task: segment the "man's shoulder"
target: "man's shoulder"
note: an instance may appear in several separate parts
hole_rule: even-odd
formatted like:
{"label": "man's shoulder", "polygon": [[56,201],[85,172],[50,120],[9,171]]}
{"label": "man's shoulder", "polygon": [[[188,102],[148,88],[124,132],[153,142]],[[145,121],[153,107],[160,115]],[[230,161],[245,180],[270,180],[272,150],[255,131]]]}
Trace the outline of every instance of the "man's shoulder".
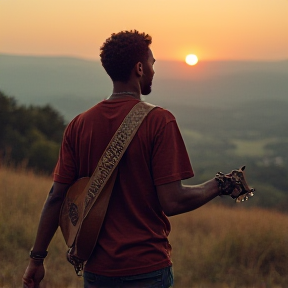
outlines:
{"label": "man's shoulder", "polygon": [[102,105],[103,106],[102,102],[104,101],[102,101],[100,102],[95,105],[91,107],[85,111],[82,112],[75,117],[74,118],[71,122],[71,123],[73,122],[77,122],[81,121],[80,122],[84,120],[92,115],[96,115],[94,114],[97,113],[97,110],[101,110]]}
{"label": "man's shoulder", "polygon": [[157,105],[156,106],[150,113],[150,117],[161,119],[169,121],[175,120],[175,116],[167,109]]}
{"label": "man's shoulder", "polygon": [[83,112],[82,112],[74,117],[68,124],[66,128],[66,130],[69,130],[77,128],[82,126],[87,120],[90,116],[88,115],[93,115],[94,112],[95,114],[95,109],[97,109],[96,107],[99,103],[94,106]]}

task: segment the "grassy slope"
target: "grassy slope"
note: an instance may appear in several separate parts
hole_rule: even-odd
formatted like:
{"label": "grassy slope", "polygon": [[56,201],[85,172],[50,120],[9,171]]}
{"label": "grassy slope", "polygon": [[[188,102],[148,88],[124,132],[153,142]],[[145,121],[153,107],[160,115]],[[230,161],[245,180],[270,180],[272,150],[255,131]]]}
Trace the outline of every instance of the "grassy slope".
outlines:
{"label": "grassy slope", "polygon": [[[172,256],[174,262],[175,288],[206,287],[288,287],[288,216],[259,209],[244,209],[246,203],[230,208],[225,208],[211,204],[190,213],[172,217],[172,232],[170,238],[173,249]],[[32,245],[42,206],[51,185],[51,179],[23,171],[12,171],[4,167],[0,167],[0,264],[0,287],[20,287],[22,275],[28,262],[28,252]],[[66,248],[61,235],[58,231],[49,248],[49,255],[46,262],[47,272],[42,288],[47,287],[82,287],[82,280],[75,275],[72,267],[65,259]]]}

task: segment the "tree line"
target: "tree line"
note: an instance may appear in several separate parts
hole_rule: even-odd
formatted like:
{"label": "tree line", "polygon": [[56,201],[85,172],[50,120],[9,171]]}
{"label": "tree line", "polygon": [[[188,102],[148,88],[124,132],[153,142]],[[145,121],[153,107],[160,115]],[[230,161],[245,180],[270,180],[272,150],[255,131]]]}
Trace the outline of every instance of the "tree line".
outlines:
{"label": "tree line", "polygon": [[35,171],[47,173],[51,173],[56,163],[63,134],[66,124],[64,118],[54,109],[50,105],[40,106],[36,106],[32,105],[28,106],[18,104],[14,97],[7,96],[0,90],[0,160],[3,164],[8,165],[17,166],[22,165]]}

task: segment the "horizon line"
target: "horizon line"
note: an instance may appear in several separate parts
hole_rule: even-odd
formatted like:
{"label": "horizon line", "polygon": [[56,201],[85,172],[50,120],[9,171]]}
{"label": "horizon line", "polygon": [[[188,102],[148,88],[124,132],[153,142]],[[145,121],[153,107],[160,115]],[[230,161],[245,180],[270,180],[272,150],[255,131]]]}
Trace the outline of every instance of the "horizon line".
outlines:
{"label": "horizon line", "polygon": [[[0,56],[20,57],[41,58],[58,58],[75,59],[85,61],[100,62],[100,59],[93,58],[81,56],[80,55],[50,54],[27,54],[0,52]],[[199,62],[283,62],[288,61],[288,57],[287,59],[233,59],[225,59],[221,58],[223,59],[202,59],[204,60],[199,59]],[[185,62],[185,60],[169,59],[165,59],[157,58],[157,61],[166,62],[176,62],[180,63]]]}

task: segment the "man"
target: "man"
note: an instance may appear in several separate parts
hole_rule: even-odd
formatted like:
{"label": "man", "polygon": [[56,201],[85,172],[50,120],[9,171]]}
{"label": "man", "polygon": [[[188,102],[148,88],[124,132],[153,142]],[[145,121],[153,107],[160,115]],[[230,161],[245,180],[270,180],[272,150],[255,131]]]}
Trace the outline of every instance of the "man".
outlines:
{"label": "man", "polygon": [[[152,110],[144,120],[118,165],[118,173],[103,225],[95,248],[85,267],[84,276],[84,287],[162,287],[167,288],[173,286],[172,263],[170,257],[171,248],[167,238],[170,231],[170,225],[167,217],[196,209],[222,193],[218,183],[214,178],[200,185],[190,186],[182,185],[181,180],[193,177],[193,172],[185,146],[173,115],[166,110],[159,107]],[[150,94],[154,72],[153,65],[155,61],[150,45],[152,40],[150,36],[136,31],[123,31],[108,38],[101,48],[101,62],[113,82],[113,92],[110,97],[75,118],[68,126],[65,131],[59,158],[54,175],[54,185],[44,205],[35,242],[30,255],[31,259],[23,277],[23,287],[38,287],[45,273],[43,263],[48,246],[58,226],[59,213],[68,188],[78,179],[92,174],[102,154],[113,135],[127,114],[141,100],[140,96]],[[230,194],[235,187],[231,186],[226,194]]]}

